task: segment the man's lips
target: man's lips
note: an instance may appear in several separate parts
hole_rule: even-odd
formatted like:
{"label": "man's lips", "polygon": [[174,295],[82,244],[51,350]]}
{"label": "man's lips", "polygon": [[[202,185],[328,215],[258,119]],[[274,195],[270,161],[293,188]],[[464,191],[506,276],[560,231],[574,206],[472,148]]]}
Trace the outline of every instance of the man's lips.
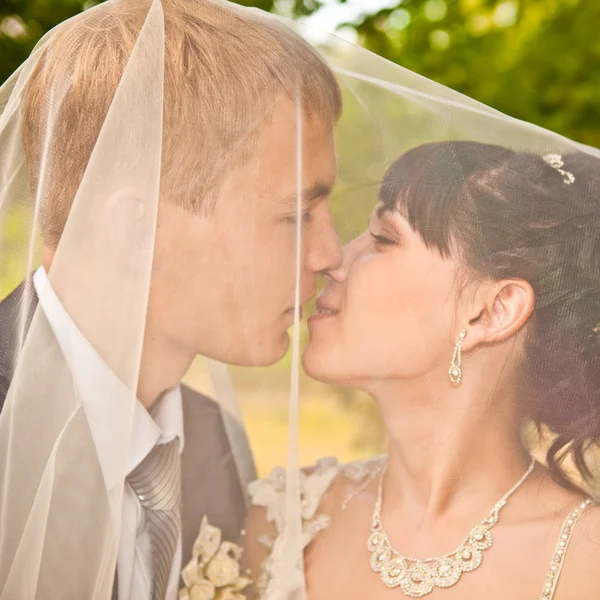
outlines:
{"label": "man's lips", "polygon": [[[307,303],[314,297],[314,293],[310,293],[312,294],[306,296],[305,298],[300,300],[300,304],[299,309],[300,317],[298,318],[302,319],[303,311],[303,310],[302,306]],[[292,306],[286,310],[284,314],[289,314],[294,315],[295,310],[295,306]]]}
{"label": "man's lips", "polygon": [[[294,316],[295,310],[295,309],[296,308],[292,307],[285,311],[285,314],[290,314],[288,315]],[[303,310],[301,306],[299,308],[299,319],[300,321],[303,317]]]}

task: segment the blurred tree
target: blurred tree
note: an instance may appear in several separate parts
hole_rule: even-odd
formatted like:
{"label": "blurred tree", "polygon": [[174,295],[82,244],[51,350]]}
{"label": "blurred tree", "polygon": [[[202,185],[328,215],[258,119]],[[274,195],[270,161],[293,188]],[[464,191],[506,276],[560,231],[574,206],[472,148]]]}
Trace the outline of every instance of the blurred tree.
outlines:
{"label": "blurred tree", "polygon": [[[597,25],[600,21],[600,3],[596,0],[398,0],[393,7],[373,12],[366,8],[356,22],[341,24],[346,33],[355,33],[359,43],[390,60],[521,119],[533,122],[589,144],[600,147],[600,71],[596,67],[600,58],[600,39],[597,35]],[[26,57],[44,32],[63,20],[98,2],[91,0],[0,0],[0,82],[4,81]],[[309,16],[325,4],[335,4],[336,0],[238,0],[239,4],[298,17]]]}
{"label": "blurred tree", "polygon": [[83,0],[0,0],[0,82],[4,81],[25,59],[43,34],[64,20],[71,17],[80,12],[87,6]]}
{"label": "blurred tree", "polygon": [[588,144],[600,146],[600,72],[596,67],[600,59],[600,39],[596,33],[596,24],[600,22],[600,3],[595,0],[401,0],[396,8],[382,10],[351,26],[357,31],[359,41],[367,48],[393,61],[515,117],[538,124]]}
{"label": "blurred tree", "polygon": [[[99,3],[104,0],[0,0],[0,84],[24,61],[43,34],[61,22]],[[291,0],[282,4],[274,0],[242,0],[236,3],[246,6],[254,6],[266,11],[274,11],[277,3],[284,6],[286,13],[295,16],[306,16],[311,14],[323,4],[318,0]]]}

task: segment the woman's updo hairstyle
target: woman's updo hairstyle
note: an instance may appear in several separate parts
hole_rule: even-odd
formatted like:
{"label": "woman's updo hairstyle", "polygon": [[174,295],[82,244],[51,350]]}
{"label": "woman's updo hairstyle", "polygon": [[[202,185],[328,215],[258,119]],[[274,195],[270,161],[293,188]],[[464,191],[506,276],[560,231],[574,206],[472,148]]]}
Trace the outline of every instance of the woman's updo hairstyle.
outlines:
{"label": "woman's updo hairstyle", "polygon": [[529,412],[537,424],[547,426],[558,436],[548,451],[547,460],[553,476],[565,486],[570,483],[560,467],[563,458],[570,453],[583,478],[591,477],[583,455],[588,443],[600,443],[600,161],[584,153],[566,154],[553,161],[548,156],[514,151],[498,146],[466,141],[427,143],[404,154],[389,168],[380,190],[380,200],[389,207],[401,210],[428,247],[436,248],[443,256],[449,256],[455,246],[469,271],[494,279],[519,278],[527,280],[534,289],[536,301],[520,379],[520,394],[529,404]]}

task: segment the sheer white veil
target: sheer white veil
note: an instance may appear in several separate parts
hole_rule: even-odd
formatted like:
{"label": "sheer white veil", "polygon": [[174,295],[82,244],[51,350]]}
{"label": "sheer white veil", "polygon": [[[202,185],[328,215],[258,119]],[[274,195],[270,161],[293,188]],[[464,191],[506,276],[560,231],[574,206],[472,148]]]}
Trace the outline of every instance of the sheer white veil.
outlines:
{"label": "sheer white veil", "polygon": [[[286,246],[274,248],[279,261],[246,254],[242,271],[225,267],[208,282],[203,269],[229,250],[216,244],[208,253],[184,257],[191,277],[171,291],[173,299],[195,287],[199,298],[210,296],[212,316],[203,316],[201,342],[219,349],[196,352],[206,358],[204,389],[220,406],[228,439],[227,456],[213,455],[216,470],[233,456],[243,487],[254,474],[254,467],[226,363],[269,365],[283,356],[287,343],[287,328],[298,321],[301,219],[296,221],[301,189],[300,167],[302,106],[326,113],[334,120],[339,91],[323,60],[301,38],[267,16],[226,2],[206,0],[109,0],[61,24],[43,38],[27,60],[0,89],[0,244],[6,335],[0,342],[0,388],[6,396],[0,418],[0,598],[25,600],[51,597],[109,598],[112,592],[120,533],[123,493],[145,342],[148,336],[155,273],[177,276],[178,264],[165,267],[156,251],[161,206],[187,211],[201,239],[214,220],[214,192],[238,166],[253,163],[249,178],[263,185],[280,177],[277,167],[268,167],[256,147],[261,123],[268,122],[283,89],[289,95],[291,144],[286,150],[291,176],[283,182],[291,192],[291,215],[280,216],[276,229]],[[275,300],[292,308],[282,315],[267,313],[263,320],[276,332],[265,340],[255,321],[230,308],[240,272],[245,275],[244,298],[233,298],[239,304],[260,301],[266,274],[282,284]],[[58,330],[38,303],[32,274],[44,264],[51,301],[71,318],[74,327]],[[112,416],[105,432],[89,425],[99,418],[81,398],[97,389],[106,389],[106,409]],[[245,36],[264,48],[264,56],[244,56]],[[110,385],[89,367],[90,356],[111,372]],[[238,190],[249,206],[256,200],[257,190]],[[246,228],[251,235],[261,211],[248,217]],[[202,44],[210,35],[217,36],[212,55]],[[276,66],[286,60],[299,65],[286,71]],[[169,327],[181,317],[167,312],[165,322]],[[187,337],[186,322],[177,326],[179,337]],[[329,78],[329,89],[321,96],[321,83]],[[99,461],[100,445],[111,459]],[[242,66],[228,75],[232,59]],[[228,309],[238,329],[226,323]],[[233,329],[233,339],[226,338],[223,327]],[[296,58],[306,54],[310,69]],[[270,252],[268,239],[257,239]],[[240,358],[237,340],[247,354]],[[274,335],[277,349],[268,350]],[[82,354],[81,338],[89,353]]]}
{"label": "sheer white veil", "polygon": [[[527,154],[533,168],[518,175],[529,194],[538,180],[552,181],[558,192],[540,218],[576,219],[569,230],[565,268],[577,268],[589,302],[567,309],[574,321],[591,335],[600,318],[600,265],[597,245],[591,237],[600,225],[598,162],[600,152],[536,126],[516,120],[327,33],[228,3],[208,0],[110,0],[58,26],[43,39],[22,66],[0,89],[0,250],[10,290],[24,281],[13,301],[12,341],[0,339],[0,355],[12,366],[9,380],[0,372],[0,387],[8,390],[0,418],[0,598],[25,600],[51,597],[109,598],[112,590],[120,531],[122,499],[152,283],[159,210],[167,196],[193,195],[197,183],[218,182],[233,168],[227,159],[248,142],[249,150],[240,161],[255,159],[256,127],[271,116],[277,94],[260,87],[250,55],[244,91],[256,80],[254,110],[243,124],[223,106],[220,120],[231,120],[231,135],[214,140],[203,114],[219,114],[222,97],[204,98],[196,107],[198,122],[181,127],[181,139],[171,139],[166,128],[181,107],[167,104],[170,68],[175,62],[182,73],[202,54],[195,45],[169,46],[170,23],[185,18],[189,6],[216,6],[234,20],[241,14],[279,32],[290,56],[299,54],[307,41],[316,51],[302,80],[280,81],[294,107],[291,118],[296,141],[287,149],[295,164],[291,185],[294,222],[288,245],[270,248],[269,260],[247,256],[247,270],[256,276],[263,267],[285,257],[280,278],[291,283],[292,326],[286,389],[290,402],[282,561],[278,564],[276,587],[280,598],[304,599],[302,498],[300,493],[302,433],[299,425],[303,393],[300,383],[301,342],[306,338],[299,311],[303,296],[303,262],[311,222],[303,213],[304,133],[308,128],[307,102],[316,110],[333,113],[336,93],[322,90],[328,64],[341,91],[343,109],[335,131],[339,177],[330,203],[336,230],[344,243],[364,232],[387,171],[399,157],[426,144],[465,141]],[[102,467],[81,394],[96,382],[74,376],[86,372],[72,339],[61,339],[35,301],[31,274],[41,265],[46,247],[54,248],[48,282],[83,335],[119,380],[107,399],[116,415],[110,435],[113,460],[108,470]],[[72,51],[93,34],[99,42],[118,31],[124,43],[100,60],[116,60],[121,67],[90,148],[76,146],[86,111],[100,110],[87,91],[92,75],[82,71],[86,56]],[[242,481],[251,477],[252,467],[235,400],[237,388],[229,377],[225,357],[206,354],[211,390],[227,416],[230,441]],[[195,155],[189,143],[199,122],[206,128],[199,133],[209,146],[211,170],[196,172],[169,158],[174,149],[185,145],[185,156]],[[578,376],[592,383],[600,355],[600,348],[577,354]],[[436,155],[447,173],[460,177],[464,166],[451,143]],[[224,269],[214,287],[216,301],[226,301],[225,290],[233,275]],[[567,452],[587,421],[578,412],[564,446]],[[576,398],[565,393],[562,415],[577,412]],[[201,265],[221,257],[217,247],[212,256],[185,258]],[[260,395],[270,384],[271,372],[266,368],[256,392]],[[562,167],[542,159],[555,154],[565,161]],[[563,171],[575,173],[575,183],[565,185]],[[247,31],[240,20],[238,39],[241,48]],[[573,339],[574,349],[587,338],[580,331]],[[600,438],[600,425],[588,438],[592,444]],[[71,48],[63,64],[59,59],[62,46]],[[68,175],[80,169],[82,175],[67,185]],[[312,95],[303,94],[302,85],[312,85]],[[587,456],[594,453],[587,441],[583,446]],[[222,334],[215,319],[214,339]],[[562,300],[548,296],[548,307]],[[56,211],[62,201],[68,209]]]}

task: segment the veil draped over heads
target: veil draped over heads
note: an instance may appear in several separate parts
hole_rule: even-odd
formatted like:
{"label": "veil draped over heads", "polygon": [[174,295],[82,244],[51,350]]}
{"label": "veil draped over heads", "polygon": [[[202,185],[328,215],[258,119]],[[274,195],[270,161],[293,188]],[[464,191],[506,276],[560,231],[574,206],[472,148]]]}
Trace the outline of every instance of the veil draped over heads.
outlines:
{"label": "veil draped over heads", "polygon": [[[262,13],[211,0],[109,0],[59,25],[42,39],[28,59],[0,89],[0,225],[2,322],[0,382],[3,404],[0,419],[0,597],[26,599],[51,597],[110,598],[120,540],[125,479],[141,460],[139,421],[186,374],[183,396],[183,494],[191,499],[191,512],[207,505],[229,528],[223,535],[236,540],[244,516],[227,494],[243,494],[255,470],[226,364],[264,368],[281,360],[290,345],[288,330],[299,318],[299,304],[311,295],[312,280],[301,272],[301,265],[310,263],[311,273],[328,267],[329,256],[340,254],[333,227],[325,215],[326,233],[314,237],[309,261],[300,242],[302,180],[314,197],[327,196],[336,179],[332,131],[340,111],[340,92],[332,72],[315,50],[299,36]],[[303,177],[302,124],[306,119],[315,151],[312,170]],[[269,371],[259,370],[253,380],[260,390]],[[210,405],[216,399],[222,418],[216,422]],[[186,475],[186,459],[201,467]],[[183,540],[190,549],[198,530]],[[192,396],[190,387],[210,397]]]}
{"label": "veil draped over heads", "polygon": [[[306,389],[300,369],[300,343],[307,338],[299,308],[315,293],[315,276],[341,267],[340,245],[364,233],[375,205],[399,210],[428,245],[447,257],[457,251],[475,274],[493,279],[520,278],[531,283],[536,299],[517,377],[508,384],[523,403],[526,420],[540,426],[555,474],[592,488],[593,455],[600,436],[600,258],[599,152],[533,125],[517,121],[331,35],[254,10],[208,0],[109,0],[54,28],[0,90],[0,296],[10,303],[9,333],[0,340],[0,389],[6,397],[0,418],[0,598],[27,600],[47,597],[110,598],[117,559],[123,497],[136,411],[179,381],[197,355],[206,358],[206,393],[220,405],[230,444],[211,463],[233,462],[244,485],[254,473],[234,398],[244,384],[258,397],[277,381],[283,401],[290,400],[283,510],[278,522],[282,533],[272,598],[304,598],[302,462],[312,455],[304,441],[302,402]],[[382,380],[394,370],[387,363],[360,374],[338,346],[306,359],[308,374],[327,383],[353,386],[356,379]],[[385,326],[363,342],[375,365],[379,340],[390,340]],[[427,339],[408,340],[415,357],[427,349]],[[91,405],[85,399],[102,389],[103,402]],[[241,366],[233,384],[225,365]],[[72,327],[55,327],[67,313]],[[99,359],[105,370],[90,369]]]}

